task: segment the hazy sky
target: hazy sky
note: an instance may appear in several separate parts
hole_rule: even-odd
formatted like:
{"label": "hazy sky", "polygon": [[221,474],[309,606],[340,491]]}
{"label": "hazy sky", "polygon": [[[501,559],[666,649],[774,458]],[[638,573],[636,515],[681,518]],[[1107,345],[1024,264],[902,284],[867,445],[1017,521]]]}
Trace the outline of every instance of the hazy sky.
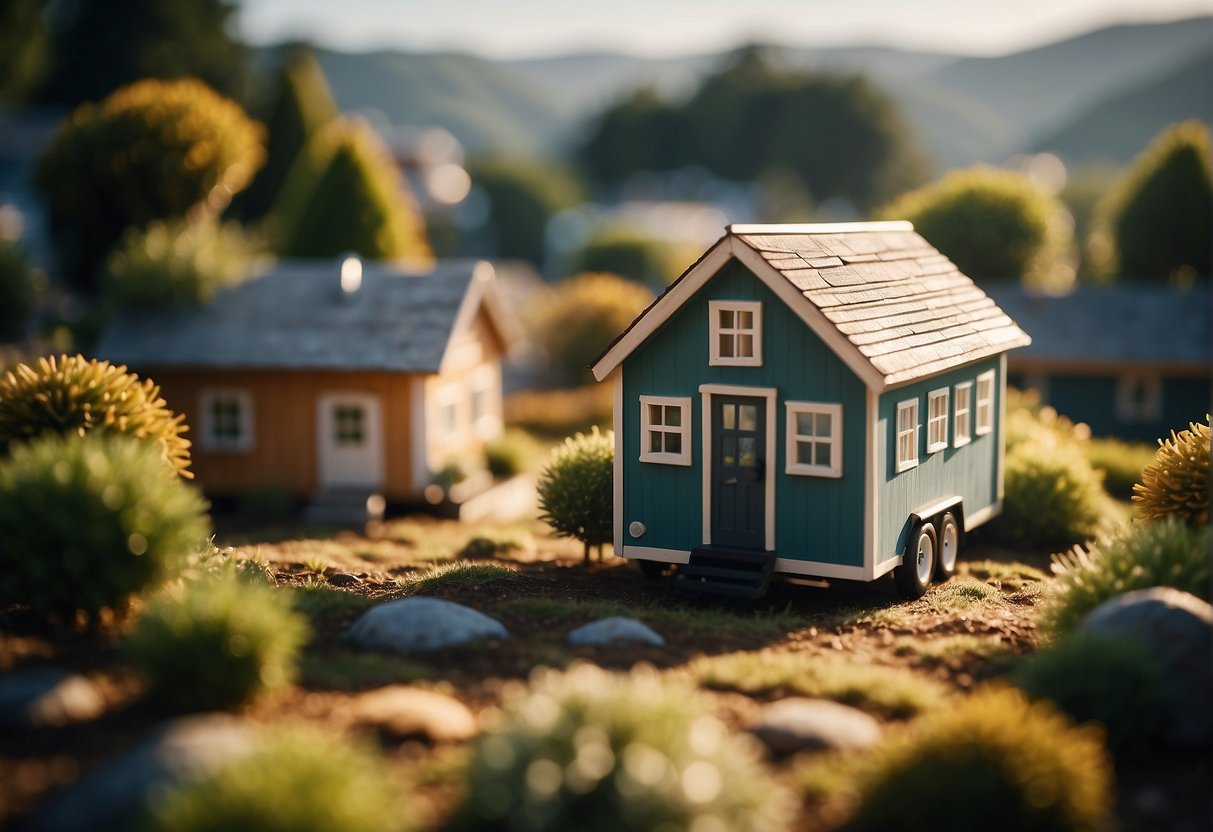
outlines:
{"label": "hazy sky", "polygon": [[1213,0],[610,0],[298,0],[242,0],[241,23],[246,36],[259,44],[298,36],[339,49],[355,50],[379,47],[425,50],[454,49],[497,57],[526,57],[589,49],[614,50],[657,56],[710,52],[752,40],[800,45],[875,44],[975,54],[999,54],[1037,45],[1116,22],[1171,19],[1213,12]]}

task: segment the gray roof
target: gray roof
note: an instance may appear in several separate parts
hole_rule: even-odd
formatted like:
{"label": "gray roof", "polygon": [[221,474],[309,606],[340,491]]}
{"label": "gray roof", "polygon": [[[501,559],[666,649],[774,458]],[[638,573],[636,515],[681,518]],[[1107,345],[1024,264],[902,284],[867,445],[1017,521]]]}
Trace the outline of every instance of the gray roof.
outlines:
{"label": "gray roof", "polygon": [[1002,308],[1033,333],[1033,344],[1016,357],[1025,361],[1081,363],[1190,365],[1209,369],[1213,361],[1210,320],[1213,309],[1213,295],[1207,287],[1185,291],[1165,286],[1081,286],[1064,297],[1035,296],[1018,286],[994,286],[986,289]]}
{"label": "gray roof", "polygon": [[94,352],[98,357],[138,367],[171,367],[263,369],[333,369],[436,373],[464,305],[477,306],[493,274],[489,264],[472,261],[441,262],[430,272],[411,272],[390,264],[363,262],[361,286],[348,296],[341,291],[337,260],[281,261],[260,275],[218,293],[211,303],[197,310],[170,314],[127,314],[111,322]]}

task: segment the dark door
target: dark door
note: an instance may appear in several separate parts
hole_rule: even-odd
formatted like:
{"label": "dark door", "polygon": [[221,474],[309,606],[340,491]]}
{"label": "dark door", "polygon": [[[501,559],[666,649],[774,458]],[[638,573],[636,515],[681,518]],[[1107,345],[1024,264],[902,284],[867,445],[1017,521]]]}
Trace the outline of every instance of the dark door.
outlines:
{"label": "dark door", "polygon": [[755,549],[765,549],[765,479],[766,473],[765,398],[713,396],[712,441],[712,544]]}

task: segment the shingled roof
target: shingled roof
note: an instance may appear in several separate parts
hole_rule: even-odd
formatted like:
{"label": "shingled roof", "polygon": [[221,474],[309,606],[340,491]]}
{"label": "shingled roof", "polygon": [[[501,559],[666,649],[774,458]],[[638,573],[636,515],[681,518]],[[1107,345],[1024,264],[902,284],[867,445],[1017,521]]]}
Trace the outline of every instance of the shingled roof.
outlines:
{"label": "shingled roof", "polygon": [[95,351],[98,357],[142,368],[158,367],[363,370],[437,373],[454,330],[484,304],[505,342],[511,338],[511,328],[489,288],[494,272],[488,263],[472,261],[446,262],[425,273],[409,272],[387,264],[363,263],[360,284],[353,292],[342,291],[337,261],[285,261],[237,286],[222,291],[205,307],[173,314],[125,315],[110,323]]}
{"label": "shingled roof", "polygon": [[739,259],[791,307],[871,388],[882,389],[931,375],[1030,343],[1031,339],[981,289],[904,222],[827,225],[732,225],[710,250],[632,323],[593,365],[596,378],[603,379],[637,346],[731,258]]}

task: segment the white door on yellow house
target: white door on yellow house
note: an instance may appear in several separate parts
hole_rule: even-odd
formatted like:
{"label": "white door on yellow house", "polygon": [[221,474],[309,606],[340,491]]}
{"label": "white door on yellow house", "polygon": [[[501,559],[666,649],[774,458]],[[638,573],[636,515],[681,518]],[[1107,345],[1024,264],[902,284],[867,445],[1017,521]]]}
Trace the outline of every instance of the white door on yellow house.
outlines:
{"label": "white door on yellow house", "polygon": [[379,399],[371,394],[352,392],[334,392],[321,395],[318,401],[318,447],[319,479],[321,487],[357,487],[378,488],[384,483],[384,457],[383,424]]}

